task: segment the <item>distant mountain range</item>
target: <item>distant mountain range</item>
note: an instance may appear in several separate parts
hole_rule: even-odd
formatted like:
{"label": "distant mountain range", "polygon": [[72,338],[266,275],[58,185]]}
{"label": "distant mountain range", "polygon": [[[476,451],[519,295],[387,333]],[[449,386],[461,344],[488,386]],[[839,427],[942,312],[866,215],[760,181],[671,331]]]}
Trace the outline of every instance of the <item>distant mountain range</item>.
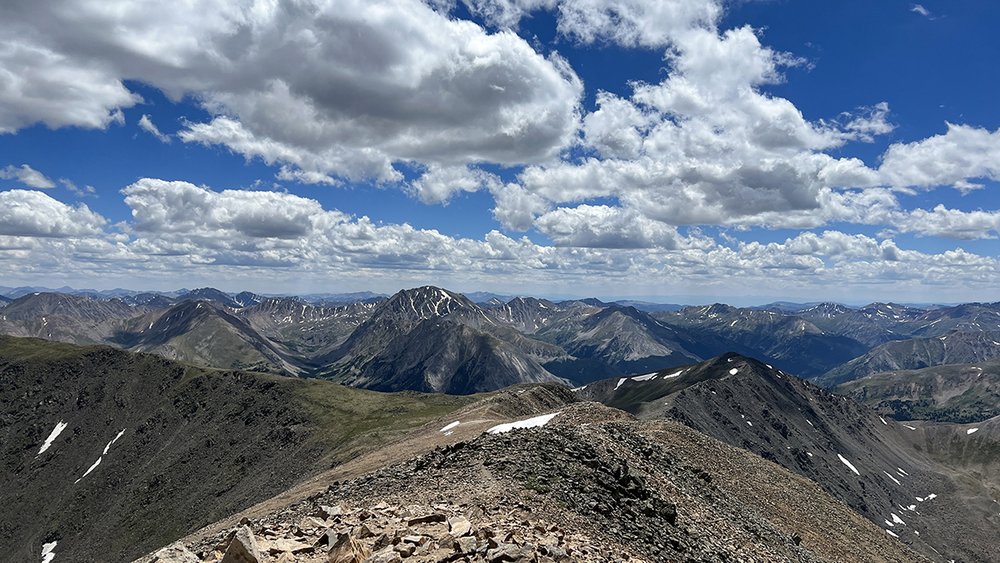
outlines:
{"label": "distant mountain range", "polygon": [[476,393],[518,383],[566,381],[578,386],[601,378],[650,372],[731,352],[761,359],[784,370],[832,386],[873,373],[988,360],[1000,356],[1000,303],[978,303],[923,309],[892,303],[875,303],[856,309],[833,303],[802,304],[778,303],[762,308],[742,308],[721,304],[693,307],[588,299],[557,302],[530,297],[515,297],[503,302],[498,294],[477,294],[485,303],[442,288],[424,286],[385,297],[370,293],[313,295],[302,297],[270,297],[248,292],[233,294],[206,287],[175,294],[111,291],[106,295],[28,292],[15,299],[0,301],[0,333],[84,344],[108,344],[135,351],[145,351],[202,366],[334,379],[348,384],[373,389]]}

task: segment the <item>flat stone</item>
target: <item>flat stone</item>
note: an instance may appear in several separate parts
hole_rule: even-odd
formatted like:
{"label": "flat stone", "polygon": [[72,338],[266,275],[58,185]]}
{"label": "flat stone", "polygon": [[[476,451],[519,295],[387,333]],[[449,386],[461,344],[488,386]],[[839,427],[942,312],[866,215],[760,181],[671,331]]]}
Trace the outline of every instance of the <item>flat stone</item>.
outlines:
{"label": "flat stone", "polygon": [[470,534],[472,527],[471,522],[463,516],[457,516],[448,520],[450,534],[455,537],[460,537]]}
{"label": "flat stone", "polygon": [[301,553],[313,550],[311,545],[295,540],[282,538],[282,539],[271,540],[268,550],[270,554],[275,555],[281,553]]}

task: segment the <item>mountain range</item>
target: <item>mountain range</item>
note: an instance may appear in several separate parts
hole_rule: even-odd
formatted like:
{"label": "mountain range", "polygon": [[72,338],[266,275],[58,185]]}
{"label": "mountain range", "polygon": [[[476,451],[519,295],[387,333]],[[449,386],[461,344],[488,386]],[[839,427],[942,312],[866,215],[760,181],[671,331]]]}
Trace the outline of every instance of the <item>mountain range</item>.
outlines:
{"label": "mountain range", "polygon": [[299,297],[268,297],[250,292],[231,294],[207,287],[172,294],[111,291],[107,295],[27,292],[0,308],[0,333],[84,344],[106,344],[134,351],[144,351],[205,367],[239,369],[301,377],[321,377],[368,389],[460,393],[483,392],[518,383],[563,381],[578,385],[609,377],[651,372],[736,351],[831,387],[873,373],[990,360],[1000,351],[1000,305],[981,303],[923,309],[891,303],[875,303],[856,309],[833,303],[798,305],[786,303],[754,308],[740,308],[722,304],[688,307],[632,302],[607,303],[596,299],[557,301],[517,296],[504,302],[494,293],[483,303],[442,288],[424,286],[384,297],[373,294],[323,294],[323,305]]}

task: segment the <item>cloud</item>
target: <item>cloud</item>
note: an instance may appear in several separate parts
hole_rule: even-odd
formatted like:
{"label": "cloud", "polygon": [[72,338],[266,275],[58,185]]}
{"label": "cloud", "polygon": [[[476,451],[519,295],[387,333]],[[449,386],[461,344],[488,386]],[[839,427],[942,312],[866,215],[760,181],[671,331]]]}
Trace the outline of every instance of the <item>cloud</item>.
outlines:
{"label": "cloud", "polygon": [[167,143],[171,142],[170,136],[163,134],[153,122],[147,114],[143,114],[138,122],[138,126],[143,130],[157,138],[160,142]]}
{"label": "cloud", "polygon": [[644,218],[634,211],[608,206],[581,205],[573,208],[560,208],[549,212],[536,219],[535,224],[539,231],[547,236],[558,246],[619,249],[656,248],[677,249],[679,236],[674,228],[665,224]]}
{"label": "cloud", "polygon": [[934,18],[931,12],[921,4],[913,4],[909,11],[916,13],[929,19],[934,19]]}
{"label": "cloud", "polygon": [[39,191],[14,189],[0,192],[0,235],[16,237],[51,237],[56,238],[94,236],[102,234],[107,220],[84,205],[70,206],[58,201]]}
{"label": "cloud", "polygon": [[287,167],[286,178],[329,183],[334,179],[400,181],[395,163],[403,161],[456,167],[479,162],[513,165],[553,158],[574,139],[583,84],[564,60],[554,53],[543,57],[513,32],[488,33],[472,22],[451,19],[417,0],[328,0],[311,3],[231,2],[216,1],[170,6],[126,5],[110,10],[99,0],[80,0],[71,7],[59,2],[36,3],[18,0],[6,10],[0,30],[9,41],[0,53],[0,68],[19,78],[1,87],[0,97],[14,100],[0,116],[0,128],[8,132],[40,121],[52,127],[71,125],[100,128],[121,117],[119,109],[137,104],[140,98],[123,87],[124,80],[137,80],[162,90],[174,100],[192,94],[213,117],[205,122],[188,123],[178,134],[182,141],[225,146],[240,155]]}
{"label": "cloud", "polygon": [[680,33],[694,27],[712,27],[723,11],[719,3],[713,0],[662,0],[654,2],[633,0],[462,0],[472,13],[477,14],[496,27],[515,27],[521,19],[538,10],[556,11],[557,17],[557,30],[562,35],[584,44],[608,42],[628,47],[664,47]]}
{"label": "cloud", "polygon": [[465,166],[445,166],[431,165],[420,177],[411,184],[410,189],[422,202],[430,204],[446,203],[456,194],[462,192],[475,192],[499,184],[500,180],[494,175],[478,169]]}
{"label": "cloud", "polygon": [[[419,229],[407,224],[384,224],[323,207],[314,200],[280,192],[219,191],[189,183],[146,178],[122,190],[133,219],[113,227],[85,206],[67,206],[38,191],[16,190],[0,193],[0,264],[17,264],[12,279],[101,280],[106,283],[154,284],[184,271],[186,279],[281,291],[293,287],[327,287],[332,283],[385,290],[418,283],[504,285],[515,279],[521,287],[542,291],[558,283],[584,293],[608,283],[608,291],[619,292],[624,283],[634,291],[698,293],[708,296],[741,295],[748,286],[771,287],[778,283],[788,294],[855,296],[892,280],[891,293],[959,297],[1000,284],[1000,261],[956,248],[933,254],[900,247],[895,241],[831,230],[802,233],[780,242],[718,241],[694,231],[682,236],[673,228],[621,207],[589,204],[531,212],[553,244],[542,244],[492,231],[479,239],[449,236],[432,229]],[[941,208],[911,218],[913,223],[997,221],[980,214],[961,215]],[[872,198],[860,195],[844,206],[861,209]],[[509,184],[491,189],[516,190],[520,187]]]}
{"label": "cloud", "polygon": [[23,164],[19,166],[10,165],[0,168],[0,179],[15,180],[26,186],[38,189],[47,189],[55,187],[55,183],[44,175],[27,164]]}
{"label": "cloud", "polygon": [[5,5],[5,13],[0,29],[5,39],[0,45],[0,72],[5,78],[0,84],[0,133],[10,133],[39,122],[53,128],[72,126],[95,128],[105,128],[112,123],[122,123],[124,118],[121,109],[133,106],[141,100],[139,96],[129,91],[123,84],[120,76],[106,65],[35,41],[30,34],[24,34],[24,26],[18,24],[19,11],[26,9],[20,2]]}
{"label": "cloud", "polygon": [[71,180],[66,178],[60,178],[59,183],[65,187],[69,191],[78,197],[97,197],[97,191],[95,187],[90,185],[86,185],[82,187],[76,186],[78,185]]}
{"label": "cloud", "polygon": [[284,193],[256,191],[230,190],[215,192],[205,187],[178,181],[167,181],[145,178],[123,189],[125,203],[131,208],[134,228],[138,231],[181,235],[186,238],[210,240],[243,237],[257,238],[290,239],[302,237],[312,231],[315,219],[323,214],[322,209],[316,201]]}
{"label": "cloud", "polygon": [[993,132],[972,126],[947,123],[946,133],[909,143],[897,143],[890,146],[883,156],[879,172],[886,184],[899,188],[932,188],[938,186],[949,185],[963,191],[982,187],[972,181],[979,179],[1000,180],[1000,129]]}

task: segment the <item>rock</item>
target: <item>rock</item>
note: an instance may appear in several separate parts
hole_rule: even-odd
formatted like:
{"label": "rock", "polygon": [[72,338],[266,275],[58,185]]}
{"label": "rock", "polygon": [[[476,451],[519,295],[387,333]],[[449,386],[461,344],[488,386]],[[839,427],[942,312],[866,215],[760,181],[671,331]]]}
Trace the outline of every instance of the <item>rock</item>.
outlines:
{"label": "rock", "polygon": [[402,557],[408,557],[412,555],[416,549],[414,544],[406,543],[401,543],[393,547],[394,551],[398,552]]}
{"label": "rock", "polygon": [[353,533],[356,538],[361,539],[371,537],[374,535],[370,527],[366,524],[362,524],[362,525],[355,527]]}
{"label": "rock", "polygon": [[195,554],[190,551],[182,544],[178,542],[162,549],[155,553],[150,563],[200,563],[200,559]]}
{"label": "rock", "polygon": [[244,525],[237,529],[230,542],[223,556],[221,563],[261,563],[262,557],[253,534],[248,526]]}
{"label": "rock", "polygon": [[438,513],[432,513],[432,514],[410,518],[407,522],[408,526],[413,526],[423,524],[446,522],[447,518],[444,514]]}
{"label": "rock", "polygon": [[471,532],[472,526],[468,519],[463,516],[457,516],[448,520],[449,527],[451,535],[457,538],[468,535]]}
{"label": "rock", "polygon": [[520,561],[531,557],[531,552],[514,544],[507,543],[499,545],[496,549],[492,549],[487,552],[486,557],[489,562]]}
{"label": "rock", "polygon": [[311,545],[295,540],[282,538],[271,541],[268,551],[271,555],[276,555],[280,553],[303,553],[314,549]]}
{"label": "rock", "polygon": [[[336,538],[328,554],[328,563],[360,563],[366,560],[370,555],[370,550],[363,544],[358,541],[349,534],[344,533],[336,534]],[[333,533],[332,529],[328,534]]]}
{"label": "rock", "polygon": [[400,539],[405,543],[410,543],[416,545],[420,545],[424,544],[427,540],[426,536],[416,535],[405,535]]}
{"label": "rock", "polygon": [[319,508],[319,512],[321,516],[325,519],[329,519],[343,515],[343,510],[340,505],[330,506],[321,505]]}
{"label": "rock", "polygon": [[672,525],[675,524],[677,515],[676,505],[672,503],[664,503],[660,511],[660,516]]}
{"label": "rock", "polygon": [[475,552],[479,544],[474,536],[465,536],[457,539],[455,542],[456,550],[463,554]]}
{"label": "rock", "polygon": [[301,519],[298,524],[299,528],[303,530],[309,530],[313,529],[326,527],[326,522],[318,518],[312,516],[308,516]]}
{"label": "rock", "polygon": [[402,559],[401,555],[391,547],[389,547],[371,556],[367,563],[400,563]]}

